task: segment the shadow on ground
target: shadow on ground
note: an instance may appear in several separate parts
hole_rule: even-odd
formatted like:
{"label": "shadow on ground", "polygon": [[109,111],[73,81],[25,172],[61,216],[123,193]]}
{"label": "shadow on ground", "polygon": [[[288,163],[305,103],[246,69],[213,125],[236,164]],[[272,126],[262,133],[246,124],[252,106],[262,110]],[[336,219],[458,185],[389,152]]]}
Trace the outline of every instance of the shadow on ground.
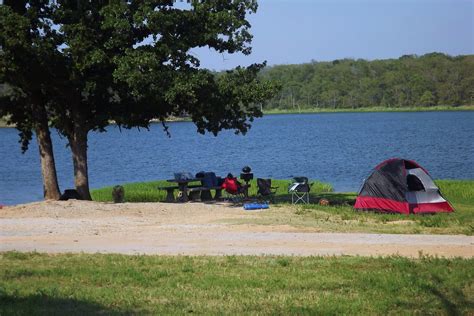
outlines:
{"label": "shadow on ground", "polygon": [[[310,193],[309,204],[319,204],[322,199],[328,200],[329,205],[340,205],[353,206],[355,203],[356,195],[353,193]],[[292,199],[292,194],[282,194],[275,197],[274,200],[275,203],[286,204],[291,203]]]}
{"label": "shadow on ground", "polygon": [[[283,204],[292,204],[292,195],[288,193],[286,194],[279,194],[273,197],[250,196],[249,198],[245,199],[238,197],[233,198],[231,197],[224,197],[217,200],[190,200],[189,204],[194,202],[215,205],[225,205],[231,207],[242,207],[244,203],[260,203]],[[357,195],[354,193],[337,193],[329,192],[327,193],[310,193],[309,204],[319,204],[322,199],[326,199],[329,203],[323,205],[344,206],[354,206]],[[178,202],[173,202],[159,201],[163,203],[180,203]]]}
{"label": "shadow on ground", "polygon": [[0,293],[0,315],[129,315],[134,313],[130,311],[122,311],[110,308],[94,303],[74,299],[62,298],[56,298],[44,295],[32,295],[24,297],[19,297]]}

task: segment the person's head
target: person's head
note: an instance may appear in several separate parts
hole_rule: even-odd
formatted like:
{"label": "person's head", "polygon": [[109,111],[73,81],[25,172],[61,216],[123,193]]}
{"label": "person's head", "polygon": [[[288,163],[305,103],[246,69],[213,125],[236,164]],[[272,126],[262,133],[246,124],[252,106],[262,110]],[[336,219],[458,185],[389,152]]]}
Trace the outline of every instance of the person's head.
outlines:
{"label": "person's head", "polygon": [[228,173],[227,178],[232,179],[235,177],[230,173]]}

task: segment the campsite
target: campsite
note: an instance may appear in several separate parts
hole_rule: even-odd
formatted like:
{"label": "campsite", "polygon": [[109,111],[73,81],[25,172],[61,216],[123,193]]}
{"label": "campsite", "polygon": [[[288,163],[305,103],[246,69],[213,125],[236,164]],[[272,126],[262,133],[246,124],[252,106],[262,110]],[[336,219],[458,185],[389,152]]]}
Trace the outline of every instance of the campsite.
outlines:
{"label": "campsite", "polygon": [[[473,181],[436,181],[444,195],[453,205],[455,212],[432,215],[402,215],[356,212],[345,203],[354,202],[357,194],[313,193],[312,199],[327,198],[333,205],[313,204],[295,207],[290,204],[272,205],[269,210],[250,212],[228,204],[133,202],[115,204],[110,202],[66,201],[35,202],[1,210],[0,217],[4,231],[1,242],[18,251],[2,253],[0,263],[3,273],[2,311],[6,313],[53,313],[59,311],[70,314],[99,313],[113,314],[128,313],[189,313],[220,314],[251,313],[272,314],[277,310],[283,314],[380,313],[425,313],[468,314],[472,309],[473,249],[472,245],[474,196]],[[137,198],[147,185],[126,186],[125,190]],[[105,196],[104,192],[98,192],[94,196]],[[112,188],[101,190],[110,193]]]}
{"label": "campsite", "polygon": [[246,0],[133,1],[117,0],[0,0],[0,315],[391,315],[474,315],[474,60],[472,3],[468,1]]}

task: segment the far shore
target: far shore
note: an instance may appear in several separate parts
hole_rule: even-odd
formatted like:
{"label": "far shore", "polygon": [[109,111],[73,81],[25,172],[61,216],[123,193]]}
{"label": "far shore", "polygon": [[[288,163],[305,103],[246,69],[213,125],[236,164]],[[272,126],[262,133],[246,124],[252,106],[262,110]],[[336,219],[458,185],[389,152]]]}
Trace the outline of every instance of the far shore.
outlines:
{"label": "far shore", "polygon": [[283,114],[300,114],[323,113],[359,113],[382,112],[431,112],[454,111],[474,111],[474,105],[463,105],[459,106],[444,106],[422,107],[371,107],[349,108],[306,108],[284,109],[264,110],[264,115]]}
{"label": "far shore", "polygon": [[[462,105],[460,106],[443,106],[421,107],[371,107],[349,108],[338,108],[334,109],[330,108],[309,108],[281,109],[263,110],[263,115],[292,114],[301,114],[324,113],[360,113],[383,112],[430,112],[453,111],[474,111],[474,105]],[[171,117],[166,120],[168,122],[187,121],[191,121],[189,117]],[[0,118],[0,128],[13,128],[16,126],[7,124],[6,119]],[[152,123],[159,123],[159,121],[152,121]]]}

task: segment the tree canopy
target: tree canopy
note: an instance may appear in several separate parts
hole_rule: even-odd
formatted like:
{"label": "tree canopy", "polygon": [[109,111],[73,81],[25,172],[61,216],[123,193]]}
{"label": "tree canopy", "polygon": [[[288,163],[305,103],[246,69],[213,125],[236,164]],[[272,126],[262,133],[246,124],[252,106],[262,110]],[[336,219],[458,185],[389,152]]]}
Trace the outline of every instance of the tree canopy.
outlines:
{"label": "tree canopy", "polygon": [[[260,104],[277,93],[278,86],[257,76],[259,71],[266,64],[254,64],[245,68],[240,67],[217,76],[208,70],[200,68],[199,59],[191,53],[193,48],[206,46],[219,52],[251,54],[251,34],[247,15],[257,12],[256,0],[231,1],[227,0],[192,1],[186,6],[177,7],[175,1],[154,0],[97,0],[62,0],[52,1],[30,0],[1,7],[0,22],[3,30],[0,36],[2,48],[0,81],[12,88],[7,98],[2,98],[2,114],[8,114],[12,123],[16,123],[22,132],[23,144],[27,144],[37,120],[24,105],[31,104],[32,89],[36,87],[42,99],[40,113],[47,117],[47,121],[68,139],[72,153],[76,188],[84,198],[90,198],[88,182],[87,157],[87,136],[89,131],[96,130],[103,131],[112,119],[120,126],[131,128],[135,126],[147,127],[153,119],[165,120],[169,115],[189,114],[201,133],[208,131],[216,135],[221,129],[233,129],[238,133],[246,133],[254,117],[262,116]],[[30,73],[29,66],[39,69]]]}

